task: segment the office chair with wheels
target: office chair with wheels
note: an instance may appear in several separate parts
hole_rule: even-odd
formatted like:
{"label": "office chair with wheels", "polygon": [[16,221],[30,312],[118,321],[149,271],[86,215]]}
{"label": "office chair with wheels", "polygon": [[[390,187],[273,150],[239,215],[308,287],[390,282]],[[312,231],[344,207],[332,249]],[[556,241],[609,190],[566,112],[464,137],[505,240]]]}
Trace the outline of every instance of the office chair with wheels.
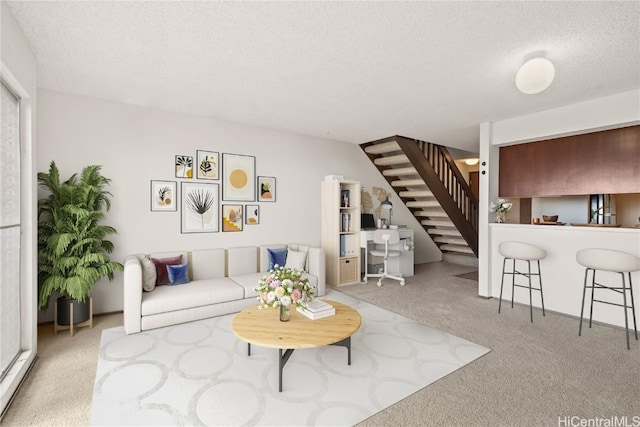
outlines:
{"label": "office chair with wheels", "polygon": [[365,275],[365,284],[369,277],[374,277],[379,278],[377,285],[382,286],[382,280],[386,278],[400,281],[401,286],[405,286],[405,279],[400,274],[396,275],[393,275],[388,272],[388,257],[401,257],[402,252],[398,250],[389,250],[389,245],[397,244],[400,240],[398,231],[389,229],[379,229],[374,232],[373,240],[376,245],[384,244],[384,250],[376,248],[369,251],[369,255],[374,256],[383,257],[384,261],[382,273],[368,274]]}

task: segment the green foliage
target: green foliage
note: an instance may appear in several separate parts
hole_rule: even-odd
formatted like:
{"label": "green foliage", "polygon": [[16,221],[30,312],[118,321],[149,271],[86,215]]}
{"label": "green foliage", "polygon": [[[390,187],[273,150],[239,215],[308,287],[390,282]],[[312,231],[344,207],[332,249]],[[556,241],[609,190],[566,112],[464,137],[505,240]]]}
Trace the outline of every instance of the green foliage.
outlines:
{"label": "green foliage", "polygon": [[112,281],[115,272],[124,270],[122,264],[110,261],[108,254],[113,251],[113,243],[105,238],[117,232],[114,228],[100,223],[111,206],[110,201],[111,194],[105,189],[111,181],[100,174],[101,166],[94,165],[85,167],[79,176],[75,174],[65,181],[61,182],[58,168],[52,160],[48,173],[38,173],[38,184],[50,192],[49,196],[38,201],[38,256],[39,308],[45,310],[48,306],[50,297],[56,290],[68,298],[84,301],[91,293],[93,287],[100,278],[105,277]]}

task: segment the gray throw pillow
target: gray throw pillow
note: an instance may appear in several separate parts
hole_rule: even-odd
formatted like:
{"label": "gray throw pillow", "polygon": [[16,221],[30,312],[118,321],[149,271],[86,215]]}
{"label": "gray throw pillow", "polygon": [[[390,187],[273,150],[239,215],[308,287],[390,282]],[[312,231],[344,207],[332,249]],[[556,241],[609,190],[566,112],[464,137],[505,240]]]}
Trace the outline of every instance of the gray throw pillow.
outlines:
{"label": "gray throw pillow", "polygon": [[142,276],[143,290],[149,292],[154,290],[156,285],[156,279],[157,277],[155,264],[147,257],[142,258]]}

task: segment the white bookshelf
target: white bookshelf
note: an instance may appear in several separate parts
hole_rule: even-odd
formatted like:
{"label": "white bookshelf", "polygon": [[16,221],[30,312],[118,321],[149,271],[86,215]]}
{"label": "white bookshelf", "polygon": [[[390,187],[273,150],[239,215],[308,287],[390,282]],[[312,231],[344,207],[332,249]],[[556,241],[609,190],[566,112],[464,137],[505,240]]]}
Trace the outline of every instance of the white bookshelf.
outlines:
{"label": "white bookshelf", "polygon": [[322,181],[321,188],[322,211],[321,216],[321,245],[325,251],[327,271],[327,284],[334,286],[343,286],[359,282],[360,262],[359,234],[360,230],[360,182],[334,179]]}

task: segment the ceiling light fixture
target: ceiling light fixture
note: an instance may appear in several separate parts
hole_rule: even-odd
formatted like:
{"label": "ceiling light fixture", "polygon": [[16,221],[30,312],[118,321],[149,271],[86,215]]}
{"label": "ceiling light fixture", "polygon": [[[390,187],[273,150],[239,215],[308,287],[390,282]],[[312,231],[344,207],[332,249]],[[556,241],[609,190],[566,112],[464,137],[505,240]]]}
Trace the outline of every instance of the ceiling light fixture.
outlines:
{"label": "ceiling light fixture", "polygon": [[472,166],[475,165],[479,163],[479,159],[477,158],[469,158],[469,159],[464,160],[465,164]]}
{"label": "ceiling light fixture", "polygon": [[516,86],[522,93],[529,94],[536,94],[541,92],[548,88],[554,80],[555,74],[555,69],[553,64],[547,59],[543,57],[537,57],[528,60],[521,66],[516,75],[515,82]]}

